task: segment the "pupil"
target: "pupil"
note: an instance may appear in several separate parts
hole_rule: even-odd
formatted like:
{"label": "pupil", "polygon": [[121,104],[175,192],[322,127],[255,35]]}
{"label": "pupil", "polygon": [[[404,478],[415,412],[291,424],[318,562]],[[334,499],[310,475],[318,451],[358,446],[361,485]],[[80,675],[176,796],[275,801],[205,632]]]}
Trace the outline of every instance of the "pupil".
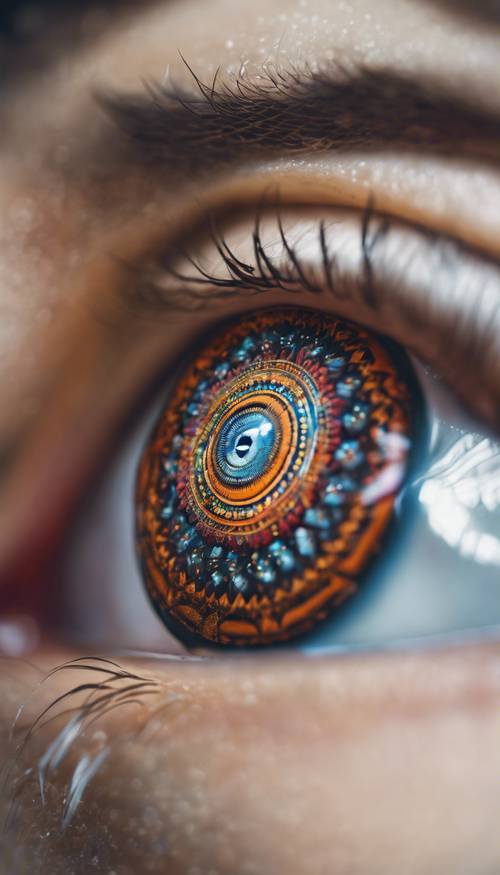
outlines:
{"label": "pupil", "polygon": [[218,438],[217,447],[217,466],[221,476],[230,478],[241,485],[253,481],[257,477],[261,476],[272,459],[276,441],[279,436],[271,419],[265,412],[258,410],[243,410],[227,420]]}
{"label": "pupil", "polygon": [[252,437],[245,435],[239,437],[236,443],[235,451],[240,458],[242,458],[247,454],[249,450],[252,445]]}

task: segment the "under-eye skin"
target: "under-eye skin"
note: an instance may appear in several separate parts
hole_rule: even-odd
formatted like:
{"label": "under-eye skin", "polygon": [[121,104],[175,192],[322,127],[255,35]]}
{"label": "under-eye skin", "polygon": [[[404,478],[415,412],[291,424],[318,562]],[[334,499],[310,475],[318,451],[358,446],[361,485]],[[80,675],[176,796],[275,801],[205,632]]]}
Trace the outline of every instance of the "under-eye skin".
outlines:
{"label": "under-eye skin", "polygon": [[350,322],[311,311],[291,309],[253,313],[220,330],[199,349],[175,387],[140,463],[137,502],[138,545],[147,589],[161,618],[189,638],[197,636],[219,644],[260,645],[291,639],[314,627],[357,589],[360,577],[379,548],[404,478],[416,425],[417,399],[412,391],[409,364],[384,341]]}

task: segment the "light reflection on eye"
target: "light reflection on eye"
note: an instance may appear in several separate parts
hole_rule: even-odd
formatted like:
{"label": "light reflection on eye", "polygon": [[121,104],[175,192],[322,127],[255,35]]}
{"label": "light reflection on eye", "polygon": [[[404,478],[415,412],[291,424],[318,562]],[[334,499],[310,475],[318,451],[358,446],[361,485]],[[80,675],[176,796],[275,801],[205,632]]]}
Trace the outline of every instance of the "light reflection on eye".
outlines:
{"label": "light reflection on eye", "polygon": [[500,539],[498,529],[498,510],[500,506],[500,449],[494,441],[470,434],[461,437],[433,464],[424,478],[419,493],[419,501],[425,506],[430,526],[448,544],[464,557],[495,568],[500,568]]}

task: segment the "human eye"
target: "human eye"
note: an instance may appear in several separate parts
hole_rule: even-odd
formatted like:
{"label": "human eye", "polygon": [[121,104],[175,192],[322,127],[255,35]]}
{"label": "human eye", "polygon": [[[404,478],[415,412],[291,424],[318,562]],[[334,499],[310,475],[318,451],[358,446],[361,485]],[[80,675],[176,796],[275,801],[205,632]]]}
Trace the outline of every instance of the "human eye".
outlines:
{"label": "human eye", "polygon": [[[451,272],[457,301],[466,274],[472,311],[479,306],[475,330],[466,337],[475,376],[486,373],[495,339],[496,264],[449,240],[376,214],[371,203],[362,211],[276,210],[230,224],[224,233],[211,226],[198,258],[184,246],[174,255],[161,252],[137,282],[153,312],[212,312],[216,324],[183,356],[159,394],[156,426],[148,437],[143,425],[132,459],[88,515],[73,555],[69,552],[65,623],[85,641],[97,627],[113,628],[98,598],[95,612],[86,604],[89,578],[101,593],[112,592],[124,616],[142,607],[141,633],[131,626],[121,642],[179,649],[151,617],[145,592],[167,628],[188,650],[209,644],[251,646],[282,642],[311,651],[390,645],[423,637],[458,635],[496,626],[496,574],[499,562],[498,521],[498,443],[480,416],[496,410],[495,389],[468,395],[459,338],[450,356],[444,337],[454,337],[461,312],[454,309],[449,277]],[[115,516],[126,529],[117,546],[101,532],[116,530]],[[97,514],[104,558],[91,543]],[[434,345],[433,369],[423,363],[430,345]],[[228,310],[244,310],[227,322]],[[123,549],[129,566],[123,578]],[[120,509],[108,496],[120,495]]]}
{"label": "human eye", "polygon": [[[35,1],[20,20],[14,49],[2,54],[0,191],[0,872],[204,875],[295,875],[346,872],[487,873],[498,871],[498,615],[500,310],[498,16],[494,3],[438,0],[279,0],[116,3]],[[240,515],[239,489],[267,490],[254,531],[230,534]],[[273,400],[269,406],[245,404],[254,388]]]}

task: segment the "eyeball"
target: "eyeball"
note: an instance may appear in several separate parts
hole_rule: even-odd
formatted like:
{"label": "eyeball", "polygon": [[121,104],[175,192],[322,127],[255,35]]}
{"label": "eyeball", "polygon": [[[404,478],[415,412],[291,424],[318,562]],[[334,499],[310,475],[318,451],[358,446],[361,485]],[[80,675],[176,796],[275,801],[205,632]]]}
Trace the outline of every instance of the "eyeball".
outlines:
{"label": "eyeball", "polygon": [[160,617],[173,632],[190,643],[206,641],[222,645],[255,646],[290,640],[307,632],[356,592],[383,541],[409,464],[418,412],[411,369],[403,353],[375,334],[344,319],[300,309],[268,310],[233,321],[214,334],[183,370],[145,448],[139,467],[136,500],[136,540],[146,589]]}

